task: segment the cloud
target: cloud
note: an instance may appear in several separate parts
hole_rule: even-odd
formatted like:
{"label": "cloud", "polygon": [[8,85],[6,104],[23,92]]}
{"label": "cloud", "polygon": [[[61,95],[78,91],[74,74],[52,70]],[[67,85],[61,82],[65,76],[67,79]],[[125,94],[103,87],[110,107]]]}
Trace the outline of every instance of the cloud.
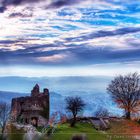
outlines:
{"label": "cloud", "polygon": [[3,6],[1,7],[0,8],[0,13],[3,13],[6,9],[7,8]]}
{"label": "cloud", "polygon": [[65,54],[55,54],[51,56],[37,57],[36,60],[37,61],[41,63],[44,62],[53,62],[51,63],[57,62],[64,61],[64,59],[67,59],[67,55]]}
{"label": "cloud", "polygon": [[[113,4],[113,2],[112,1],[104,0],[85,0],[87,1],[79,0],[1,0],[0,2],[1,8],[1,12],[4,12],[8,6],[14,5],[12,6],[26,5],[31,6],[30,3],[36,4],[32,6],[35,7],[33,6],[38,7],[40,6],[45,8],[46,9],[55,8],[59,8],[67,6],[76,5],[76,6],[80,4],[81,2],[84,5],[90,4],[94,5],[93,4],[97,5],[95,4],[100,4],[108,6]],[[45,6],[42,6],[43,5]]]}
{"label": "cloud", "polygon": [[0,44],[14,44],[15,43],[20,41],[10,40],[0,40]]}
{"label": "cloud", "polygon": [[[82,2],[82,0],[2,0],[1,2],[0,0],[1,4],[1,5],[5,6],[10,5],[19,5],[27,3],[35,3],[42,2],[48,4],[48,7],[53,8],[58,8],[63,6],[76,4]],[[88,0],[90,2],[95,0]]]}
{"label": "cloud", "polygon": [[16,13],[12,13],[8,16],[11,18],[18,18],[16,17],[24,18],[27,17],[25,18],[30,17],[34,16],[30,13],[23,13],[25,14],[18,12],[14,12]]}
{"label": "cloud", "polygon": [[5,58],[5,61],[12,64],[16,64],[29,65],[27,64],[36,65],[45,65],[43,64],[50,65],[66,65],[64,66],[71,65],[84,65],[106,63],[121,62],[125,62],[136,61],[140,59],[139,52],[140,54],[140,49],[138,48],[128,50],[126,49],[122,50],[116,49],[114,52],[114,49],[110,49],[112,45],[114,44],[110,43],[110,47],[106,46],[103,49],[99,47],[89,46],[88,48],[88,44],[72,45],[63,47],[56,43],[51,46],[51,44],[49,45],[37,45],[32,46],[28,44],[27,43],[28,47],[21,48],[21,46],[15,45],[10,45],[12,46],[11,50],[4,50],[7,48],[1,48],[0,53],[0,59]]}
{"label": "cloud", "polygon": [[42,0],[2,0],[1,4],[5,5],[3,6],[12,5],[18,5],[26,3],[36,3]]}
{"label": "cloud", "polygon": [[6,9],[7,11],[7,7],[12,5],[13,6],[23,5],[26,4],[30,5],[30,3],[38,3],[39,1],[43,1],[41,0],[0,0],[0,4],[1,8],[0,6],[0,12],[3,13]]}
{"label": "cloud", "polygon": [[[31,65],[62,65],[66,66],[71,65],[85,65],[103,63],[115,62],[128,61],[139,60],[139,48],[140,42],[138,41],[140,37],[140,28],[139,26],[140,22],[139,17],[140,15],[137,10],[134,11],[131,7],[118,2],[113,3],[112,1],[97,0],[77,1],[70,0],[68,1],[56,1],[49,0],[45,1],[30,1],[28,5],[28,0],[24,0],[20,1],[16,1],[12,4],[13,1],[7,1],[7,9],[0,17],[1,24],[0,27],[0,59],[4,58],[5,62],[17,65],[19,64],[24,65],[30,64]],[[50,7],[53,9],[46,9],[46,6]],[[0,61],[0,64],[3,64],[3,61]],[[69,56],[67,57],[61,57],[63,56]],[[124,9],[127,7],[128,10]]]}
{"label": "cloud", "polygon": [[118,36],[119,34],[119,36],[122,35],[126,35],[127,34],[140,32],[140,28],[139,27],[135,28],[133,27],[129,27],[127,28],[122,28],[111,31],[104,31],[102,30],[95,32],[84,35],[82,35],[78,37],[74,38],[76,37],[73,38],[73,37],[66,38],[66,41],[80,41],[92,39],[106,37]]}
{"label": "cloud", "polygon": [[51,4],[46,7],[48,8],[59,8],[59,7],[71,5],[76,4],[82,1],[80,0],[59,0],[55,1],[53,3],[53,0]]}

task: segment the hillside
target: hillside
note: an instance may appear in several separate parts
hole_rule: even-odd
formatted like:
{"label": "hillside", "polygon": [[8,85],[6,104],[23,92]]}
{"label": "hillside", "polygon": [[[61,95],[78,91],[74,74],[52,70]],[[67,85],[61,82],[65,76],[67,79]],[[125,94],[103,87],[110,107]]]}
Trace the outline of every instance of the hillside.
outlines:
{"label": "hillside", "polygon": [[93,128],[90,124],[78,124],[75,129],[70,127],[69,126],[68,124],[64,124],[59,126],[58,129],[54,135],[51,140],[61,140],[61,139],[65,140],[69,140],[71,136],[78,133],[79,134],[86,134],[88,138],[88,140],[121,140],[140,140],[140,133],[139,135],[140,129],[140,125],[137,123],[133,121],[125,120],[121,120],[119,121],[111,121],[111,128],[109,130],[105,131],[98,131]]}
{"label": "hillside", "polygon": [[[111,121],[111,126],[109,130],[105,131],[97,131],[90,123],[82,122],[77,123],[75,127],[72,128],[68,123],[60,124],[58,124],[53,134],[48,138],[48,136],[43,134],[41,139],[39,140],[70,140],[72,136],[77,135],[82,135],[87,137],[88,139],[89,140],[140,140],[140,133],[139,135],[140,129],[140,125],[137,123],[133,121],[123,120],[119,119],[121,120],[117,120]],[[11,126],[10,131],[11,132],[9,136],[13,139],[9,140],[22,140],[23,135],[26,133],[21,130],[15,128]],[[18,135],[14,135],[17,133],[18,133]],[[21,135],[19,132],[21,132],[22,131]],[[41,130],[40,128],[39,130]]]}
{"label": "hillside", "polygon": [[12,98],[24,96],[27,96],[29,94],[21,93],[14,92],[6,91],[0,91],[0,101],[4,101],[5,102],[10,103]]}

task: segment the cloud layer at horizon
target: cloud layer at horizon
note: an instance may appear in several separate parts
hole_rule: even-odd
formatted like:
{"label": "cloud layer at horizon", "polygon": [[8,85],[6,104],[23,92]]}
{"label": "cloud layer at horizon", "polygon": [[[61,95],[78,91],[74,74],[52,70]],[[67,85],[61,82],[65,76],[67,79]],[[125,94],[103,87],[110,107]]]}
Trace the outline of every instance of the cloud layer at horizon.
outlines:
{"label": "cloud layer at horizon", "polygon": [[116,63],[131,63],[136,62],[140,60],[140,11],[140,2],[136,1],[133,2],[129,0],[122,1],[120,0],[89,0],[85,1],[79,0],[76,1],[72,0],[35,0],[37,1],[29,0],[0,0],[0,22],[1,20],[0,29],[0,63],[1,67],[8,65],[37,66],[35,65],[46,66],[61,66],[65,67],[70,66],[86,66],[99,64]]}

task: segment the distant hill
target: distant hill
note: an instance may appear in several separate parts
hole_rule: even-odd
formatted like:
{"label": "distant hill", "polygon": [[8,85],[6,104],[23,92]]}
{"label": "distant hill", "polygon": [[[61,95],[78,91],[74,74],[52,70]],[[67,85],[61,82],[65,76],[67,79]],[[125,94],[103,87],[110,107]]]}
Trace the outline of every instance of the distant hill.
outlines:
{"label": "distant hill", "polygon": [[30,94],[20,93],[14,92],[4,91],[0,91],[0,101],[3,101],[9,103],[11,102],[12,98],[24,96],[26,96]]}
{"label": "distant hill", "polygon": [[107,86],[110,81],[111,81],[112,77],[98,76],[73,76],[55,77],[24,77],[10,76],[8,77],[0,77],[0,90],[4,91],[30,93],[31,90],[33,86],[37,83],[43,88],[47,87],[50,91],[55,91],[55,92],[60,90],[60,91],[64,90],[67,91],[80,89],[78,90],[93,90],[97,91],[99,90],[105,92]]}
{"label": "distant hill", "polygon": [[85,109],[84,114],[89,115],[93,115],[95,111],[101,107],[107,108],[110,112],[120,114],[120,110],[113,102],[109,95],[109,94],[106,93],[106,89],[109,82],[111,81],[112,77],[98,76],[74,76],[54,77],[20,77],[13,76],[9,77],[0,77],[0,100],[2,100],[10,103],[12,98],[30,95],[30,91],[31,91],[33,86],[37,83],[38,83],[41,87],[40,91],[44,90],[42,88],[48,88],[50,92],[50,108],[51,112],[61,111],[61,112],[65,111],[65,97],[70,96],[80,96],[85,102],[87,104]]}
{"label": "distant hill", "polygon": [[[11,102],[12,98],[20,97],[29,96],[30,96],[30,94],[24,93],[11,92],[7,91],[0,91],[0,101]],[[63,98],[62,97],[60,94],[53,92],[50,93],[50,98],[52,98],[54,100],[58,100],[59,98]]]}

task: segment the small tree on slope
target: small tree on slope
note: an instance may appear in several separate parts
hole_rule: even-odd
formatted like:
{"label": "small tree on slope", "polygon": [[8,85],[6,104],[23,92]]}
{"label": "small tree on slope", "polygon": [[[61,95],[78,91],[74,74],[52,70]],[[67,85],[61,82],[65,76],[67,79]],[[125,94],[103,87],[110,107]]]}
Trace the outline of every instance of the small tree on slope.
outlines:
{"label": "small tree on slope", "polygon": [[80,98],[82,97],[67,97],[66,100],[66,109],[67,111],[72,113],[73,116],[71,124],[71,127],[74,127],[76,123],[76,118],[79,112],[80,114],[81,110],[82,112],[85,106],[85,105],[84,101]]}

